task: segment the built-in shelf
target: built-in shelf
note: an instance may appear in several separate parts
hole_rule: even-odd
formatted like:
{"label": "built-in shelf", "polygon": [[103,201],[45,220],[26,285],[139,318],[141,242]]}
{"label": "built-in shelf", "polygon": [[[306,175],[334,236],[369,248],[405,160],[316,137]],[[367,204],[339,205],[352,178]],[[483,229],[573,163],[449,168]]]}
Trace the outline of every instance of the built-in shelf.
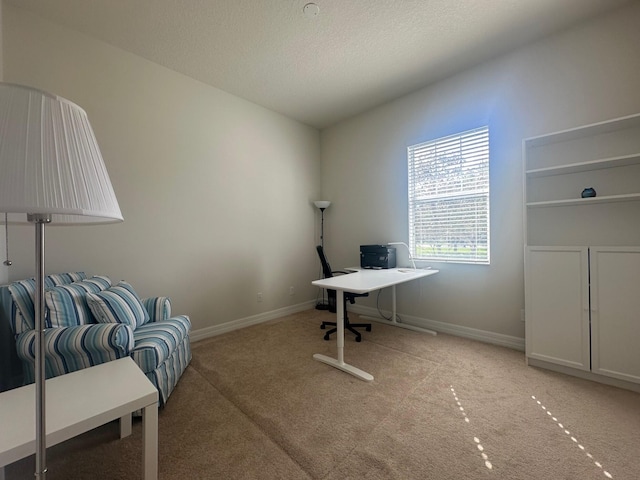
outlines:
{"label": "built-in shelf", "polygon": [[[556,232],[565,219],[564,231],[572,230],[570,221],[574,213],[584,219],[586,214],[582,206],[628,202],[640,202],[640,178],[633,180],[639,175],[640,157],[640,114],[628,116],[530,138],[523,140],[525,216],[525,237],[529,240],[528,231],[530,226],[527,217],[527,210],[549,207],[575,207],[581,209],[574,212],[562,210],[557,213],[560,217],[554,218],[552,226],[536,224],[536,228]],[[607,195],[585,198],[573,197],[588,185],[607,193]],[[612,217],[620,213],[613,205],[608,213]],[[553,219],[546,214],[546,219]]]}
{"label": "built-in shelf", "polygon": [[608,121],[601,122],[539,136],[526,139],[528,147],[536,147],[553,143],[567,141],[588,136],[593,136],[640,126],[640,114],[636,114]]}
{"label": "built-in shelf", "polygon": [[[640,267],[640,115],[638,114],[530,138],[523,140],[523,175],[525,259],[524,270],[525,281],[526,357],[542,366],[554,366],[562,371],[600,380],[609,376],[606,382],[620,381],[636,390],[640,387],[640,365],[636,354],[638,339],[637,313],[640,309],[638,272]],[[580,198],[581,192],[590,187],[599,192],[597,197]]]}
{"label": "built-in shelf", "polygon": [[602,169],[626,166],[640,164],[640,152],[628,155],[607,158],[556,166],[529,170],[525,171],[528,178],[536,178],[548,176],[577,173]]}
{"label": "built-in shelf", "polygon": [[559,200],[553,200],[534,202],[530,202],[526,204],[529,208],[546,207],[573,206],[580,205],[589,205],[605,203],[625,202],[634,201],[640,201],[640,193],[635,193],[629,194],[604,196],[587,198],[567,199]]}

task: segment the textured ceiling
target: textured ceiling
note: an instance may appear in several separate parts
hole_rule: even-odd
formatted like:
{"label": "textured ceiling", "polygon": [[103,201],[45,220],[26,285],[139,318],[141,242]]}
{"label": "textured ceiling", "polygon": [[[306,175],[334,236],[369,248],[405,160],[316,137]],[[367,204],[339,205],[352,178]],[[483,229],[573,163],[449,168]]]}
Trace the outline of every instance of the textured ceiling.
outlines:
{"label": "textured ceiling", "polygon": [[310,18],[302,12],[308,0],[4,0],[16,7],[27,10],[203,82],[318,128],[322,128],[417,89],[456,72],[632,0],[314,0],[320,14]]}

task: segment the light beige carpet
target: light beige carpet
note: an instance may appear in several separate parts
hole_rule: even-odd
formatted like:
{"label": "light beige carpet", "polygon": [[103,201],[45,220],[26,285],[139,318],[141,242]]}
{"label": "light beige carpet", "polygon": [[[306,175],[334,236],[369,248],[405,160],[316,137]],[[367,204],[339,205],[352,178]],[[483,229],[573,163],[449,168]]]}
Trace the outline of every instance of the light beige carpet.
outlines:
{"label": "light beige carpet", "polygon": [[[312,359],[313,352],[335,356],[335,340],[324,342],[319,324],[334,314],[314,310],[222,335],[193,344],[193,360],[160,415],[159,469],[161,479],[457,479],[640,479],[640,394],[525,366],[523,353],[446,335],[431,336],[375,323],[358,344],[347,334],[344,360],[374,375],[375,380],[369,384]],[[141,424],[136,421],[133,436],[119,441],[117,423],[112,423],[48,450],[49,479],[141,479]],[[7,467],[7,480],[33,478],[33,457]]]}

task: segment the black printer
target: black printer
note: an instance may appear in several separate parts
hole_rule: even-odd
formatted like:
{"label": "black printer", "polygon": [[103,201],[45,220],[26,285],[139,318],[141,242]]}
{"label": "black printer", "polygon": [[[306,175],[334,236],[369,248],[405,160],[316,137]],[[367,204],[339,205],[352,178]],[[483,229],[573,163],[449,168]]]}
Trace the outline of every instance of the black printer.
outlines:
{"label": "black printer", "polygon": [[381,269],[396,268],[396,250],[394,247],[390,247],[386,245],[360,245],[360,264],[361,268],[372,269]]}

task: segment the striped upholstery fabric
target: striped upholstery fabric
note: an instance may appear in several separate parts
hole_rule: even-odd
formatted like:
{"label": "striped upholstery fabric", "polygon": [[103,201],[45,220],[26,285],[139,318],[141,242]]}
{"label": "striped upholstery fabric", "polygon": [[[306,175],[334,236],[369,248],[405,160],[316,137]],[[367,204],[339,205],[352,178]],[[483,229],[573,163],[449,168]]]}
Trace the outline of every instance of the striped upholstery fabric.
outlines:
{"label": "striped upholstery fabric", "polygon": [[171,317],[171,300],[167,297],[152,297],[150,298],[142,299],[142,303],[148,313],[150,318],[149,322],[153,322],[165,320]]}
{"label": "striped upholstery fabric", "polygon": [[96,323],[94,319],[86,299],[87,293],[97,293],[107,289],[111,286],[111,282],[108,277],[99,276],[84,280],[58,286],[48,289],[45,293],[46,305],[49,311],[49,316],[48,327],[65,327],[83,325],[91,323]]}
{"label": "striped upholstery fabric", "polygon": [[134,330],[145,323],[149,321],[149,315],[143,304],[131,285],[126,282],[122,281],[117,285],[98,293],[86,293],[86,300],[97,321],[101,323],[122,323],[131,326]]}
{"label": "striped upholstery fabric", "polygon": [[98,289],[98,291],[106,290],[112,286],[112,282],[110,278],[106,276],[99,275],[95,275],[91,277],[83,280],[83,283],[94,284]]}
{"label": "striped upholstery fabric", "polygon": [[12,314],[10,318],[10,325],[13,332],[22,333],[35,328],[35,324],[30,324],[22,315],[17,307],[16,307],[14,302],[12,302]]}
{"label": "striped upholstery fabric", "polygon": [[16,335],[24,331],[34,329],[35,325],[34,301],[35,295],[35,279],[28,279],[14,282],[8,287],[16,309],[13,310],[12,327]]}
{"label": "striped upholstery fabric", "polygon": [[71,272],[67,273],[51,274],[46,277],[53,284],[50,286],[56,286],[63,285],[84,280],[86,276],[84,272]]}
{"label": "striped upholstery fabric", "polygon": [[173,389],[192,358],[189,334],[191,327],[189,316],[182,315],[155,322],[151,322],[143,325],[134,331],[135,346],[130,355],[151,381],[158,389],[160,396],[160,406],[164,405]]}
{"label": "striped upholstery fabric", "polygon": [[135,346],[131,353],[133,359],[145,373],[151,372],[157,368],[169,358],[173,352],[183,341],[188,335],[191,327],[189,318],[186,316],[177,316],[163,321],[148,323],[137,328],[134,332],[134,336]]}
{"label": "striped upholstery fabric", "polygon": [[[35,293],[35,280],[34,278],[14,282],[8,287],[13,300],[17,308],[14,309],[11,321],[14,334],[17,335],[25,331],[35,328],[35,315],[34,311]],[[71,272],[64,274],[52,274],[45,277],[44,285],[46,289],[54,287],[57,282],[62,282],[68,280],[68,284],[72,282],[72,278],[84,279],[87,275],[83,272]],[[48,318],[48,312],[45,312],[45,326],[49,327]]]}
{"label": "striped upholstery fabric", "polygon": [[190,346],[190,340],[187,335],[179,346],[174,351],[171,356],[156,369],[154,371],[146,373],[151,382],[157,387],[160,395],[160,405],[163,406],[166,402],[170,394],[177,384],[182,374],[190,362],[192,358]]}
{"label": "striped upholstery fabric", "polygon": [[[133,332],[129,326],[118,324],[92,324],[72,327],[45,329],[45,368],[47,378],[53,377],[127,356],[133,347],[134,343]],[[17,352],[23,362],[23,367],[26,384],[34,381],[35,343],[36,333],[34,329],[19,335],[16,340]]]}

